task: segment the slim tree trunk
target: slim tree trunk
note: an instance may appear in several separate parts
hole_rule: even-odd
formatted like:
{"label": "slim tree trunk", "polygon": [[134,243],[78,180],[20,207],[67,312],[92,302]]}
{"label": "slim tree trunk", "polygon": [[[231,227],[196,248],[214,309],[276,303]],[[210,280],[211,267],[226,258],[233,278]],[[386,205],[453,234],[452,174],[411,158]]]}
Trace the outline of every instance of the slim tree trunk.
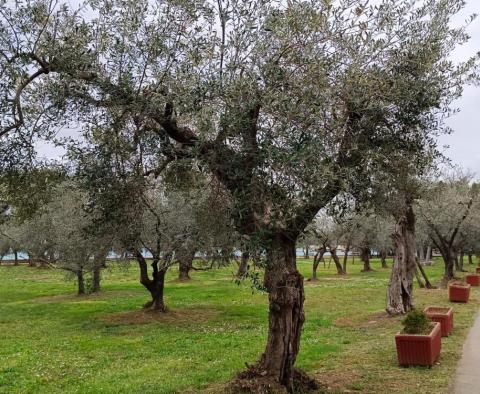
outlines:
{"label": "slim tree trunk", "polygon": [[418,274],[418,269],[416,269],[415,272],[415,276],[417,280],[418,284],[420,288],[425,288],[425,285],[420,277],[419,272]]}
{"label": "slim tree trunk", "polygon": [[395,315],[407,313],[413,308],[413,279],[416,267],[415,244],[415,217],[412,206],[410,201],[405,201],[405,206],[403,214],[396,219],[395,231],[393,237],[395,248],[395,258],[391,273],[387,294],[387,304],[386,311],[391,315]]}
{"label": "slim tree trunk", "polygon": [[286,388],[289,392],[293,392],[294,365],[299,351],[301,331],[305,319],[303,306],[304,298],[303,278],[296,267],[295,241],[290,239],[285,234],[277,234],[267,249],[268,264],[265,271],[264,283],[269,295],[269,324],[266,348],[259,361],[258,366],[262,372],[261,376],[269,376],[273,378]]}
{"label": "slim tree trunk", "polygon": [[367,272],[372,271],[370,264],[370,249],[367,247],[362,247],[361,250],[361,260],[362,260],[364,264],[364,269],[361,271],[363,272]]}
{"label": "slim tree trunk", "polygon": [[310,255],[309,254],[309,245],[307,244],[305,244],[304,253],[304,257],[305,259],[309,259]]}
{"label": "slim tree trunk", "polygon": [[78,291],[78,295],[84,295],[85,293],[85,283],[84,279],[83,270],[82,269],[78,269],[76,273],[77,277]]}
{"label": "slim tree trunk", "polygon": [[427,248],[426,256],[425,259],[427,262],[431,261],[432,257],[432,247],[429,245]]}
{"label": "slim tree trunk", "polygon": [[347,265],[349,249],[349,245],[347,244],[345,248],[343,259],[343,270],[346,275],[347,272]]}
{"label": "slim tree trunk", "polygon": [[381,249],[380,254],[381,264],[382,268],[388,268],[388,266],[386,262],[387,254],[386,250]]}
{"label": "slim tree trunk", "polygon": [[314,257],[312,269],[312,276],[311,280],[317,280],[317,272],[318,266],[320,263],[323,257],[326,250],[325,247],[322,246],[317,252]]}
{"label": "slim tree trunk", "polygon": [[425,287],[428,289],[433,289],[434,287],[429,280],[422,265],[421,265],[419,261],[416,261],[417,267],[421,274],[425,282]]}
{"label": "slim tree trunk", "polygon": [[16,250],[14,250],[14,265],[17,266],[19,265],[18,255],[18,251]]}
{"label": "slim tree trunk", "polygon": [[471,265],[473,264],[473,255],[470,253],[468,253],[468,264]]}
{"label": "slim tree trunk", "polygon": [[345,273],[341,264],[339,258],[337,254],[337,248],[335,247],[330,247],[330,252],[336,266],[338,276],[339,275],[344,275]]}
{"label": "slim tree trunk", "polygon": [[235,275],[239,278],[243,278],[246,274],[248,270],[248,267],[249,253],[244,251],[245,252],[242,252],[240,264],[238,268],[237,275]]}

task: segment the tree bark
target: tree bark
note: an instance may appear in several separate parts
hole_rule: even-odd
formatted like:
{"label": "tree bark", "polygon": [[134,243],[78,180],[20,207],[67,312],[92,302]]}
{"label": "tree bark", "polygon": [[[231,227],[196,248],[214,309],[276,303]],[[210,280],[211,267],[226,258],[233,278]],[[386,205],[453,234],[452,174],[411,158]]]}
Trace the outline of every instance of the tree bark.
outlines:
{"label": "tree bark", "polygon": [[179,261],[179,280],[184,281],[192,280],[189,274],[193,266],[193,260],[195,256],[195,251],[191,251],[180,255],[178,259]]}
{"label": "tree bark", "polygon": [[242,252],[241,259],[236,276],[239,278],[243,278],[246,274],[248,270],[248,266],[249,254],[248,252]]}
{"label": "tree bark", "polygon": [[347,244],[345,248],[343,259],[343,270],[346,275],[347,273],[347,267],[348,255],[350,248],[351,247]]}
{"label": "tree bark", "polygon": [[147,264],[146,260],[138,250],[136,256],[140,269],[140,283],[151,293],[152,300],[144,304],[144,308],[159,312],[166,312],[166,307],[164,301],[164,281],[167,268],[158,269],[159,258],[155,256],[151,265],[153,269],[152,279],[149,278]]}
{"label": "tree bark", "polygon": [[470,253],[468,253],[468,264],[471,265],[473,264],[473,255]]}
{"label": "tree bark", "polygon": [[337,274],[339,275],[343,275],[347,273],[344,271],[337,254],[337,247],[329,247],[332,258],[333,259],[337,269]]}
{"label": "tree bark", "polygon": [[96,253],[94,257],[94,263],[92,277],[92,293],[96,293],[100,292],[101,288],[101,270],[105,268],[106,266],[106,262],[107,252],[103,251]]}
{"label": "tree bark", "polygon": [[18,251],[16,250],[14,250],[14,265],[17,266],[19,265],[18,255]]}
{"label": "tree bark", "polygon": [[428,289],[433,289],[434,287],[429,280],[422,265],[421,265],[419,261],[416,261],[417,267],[420,272],[422,275],[425,282],[425,287]]}
{"label": "tree bark", "polygon": [[293,379],[294,365],[299,351],[301,331],[305,319],[303,307],[304,299],[303,277],[298,271],[296,267],[295,241],[282,234],[277,234],[267,249],[267,256],[269,263],[266,268],[265,273],[264,283],[269,295],[269,324],[266,348],[259,361],[259,367],[263,371],[262,375],[273,377],[290,392],[293,392]]}
{"label": "tree bark", "polygon": [[418,284],[420,288],[425,288],[425,285],[420,277],[420,276],[417,269],[415,271],[415,276],[417,280]]}
{"label": "tree bark", "polygon": [[431,261],[432,255],[432,247],[429,245],[427,248],[427,249],[425,260],[428,261],[426,262]]}
{"label": "tree bark", "polygon": [[388,268],[388,266],[386,262],[387,254],[387,252],[386,251],[382,249],[380,252],[380,254],[381,264],[382,268]]}
{"label": "tree bark", "polygon": [[411,201],[406,201],[404,211],[402,215],[397,217],[393,238],[395,247],[395,258],[391,273],[387,294],[387,304],[386,311],[391,315],[395,315],[407,313],[413,308],[413,279],[416,267],[415,244],[415,217],[412,206]]}
{"label": "tree bark", "polygon": [[85,283],[84,279],[83,270],[82,269],[78,269],[76,273],[77,277],[78,291],[78,295],[84,295],[85,293]]}
{"label": "tree bark", "polygon": [[309,257],[309,245],[307,244],[305,244],[304,253],[304,257],[305,259],[309,259],[310,255]]}
{"label": "tree bark", "polygon": [[364,264],[364,269],[361,271],[363,272],[367,272],[372,271],[370,264],[370,249],[367,247],[362,247],[361,250],[361,260],[362,260]]}
{"label": "tree bark", "polygon": [[326,252],[326,249],[323,245],[317,252],[314,257],[312,269],[312,280],[317,280],[317,272],[318,266],[323,257],[325,252]]}

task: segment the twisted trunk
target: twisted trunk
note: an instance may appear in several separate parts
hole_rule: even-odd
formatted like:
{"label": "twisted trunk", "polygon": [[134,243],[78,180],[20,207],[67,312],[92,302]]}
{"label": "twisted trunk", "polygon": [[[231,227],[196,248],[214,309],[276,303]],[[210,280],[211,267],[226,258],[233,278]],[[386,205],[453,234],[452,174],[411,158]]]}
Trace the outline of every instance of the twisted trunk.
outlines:
{"label": "twisted trunk", "polygon": [[262,371],[262,375],[273,377],[291,393],[293,390],[294,365],[299,351],[301,330],[305,319],[303,307],[304,299],[303,276],[297,271],[296,264],[295,241],[282,234],[277,234],[267,250],[268,263],[265,273],[264,283],[269,295],[269,324],[266,348],[259,361],[258,366]]}
{"label": "twisted trunk", "polygon": [[195,251],[191,252],[193,251],[180,255],[179,259],[179,280],[186,281],[190,280],[191,278],[189,274],[192,269],[193,265],[193,260],[195,256]]}
{"label": "twisted trunk", "polygon": [[101,251],[94,256],[94,260],[92,284],[92,292],[95,293],[100,292],[101,288],[100,281],[101,283],[101,270],[105,268],[106,266],[106,262],[107,252],[103,251]]}
{"label": "twisted trunk", "polygon": [[248,268],[249,253],[247,252],[242,252],[241,256],[241,260],[238,268],[237,275],[235,275],[239,278],[243,278],[246,275]]}
{"label": "twisted trunk", "polygon": [[343,275],[347,273],[344,271],[337,254],[337,247],[330,247],[330,252],[336,266],[338,276],[339,275]]}
{"label": "twisted trunk", "polygon": [[410,201],[406,201],[405,209],[402,215],[397,217],[393,238],[395,247],[395,255],[394,264],[392,268],[387,295],[387,306],[386,311],[391,315],[403,314],[409,311],[413,308],[413,278],[415,274],[416,266],[415,243],[415,217],[412,206]]}
{"label": "twisted trunk", "polygon": [[361,260],[362,260],[364,264],[364,269],[361,271],[363,272],[367,272],[372,271],[370,264],[370,248],[368,247],[364,247],[362,248],[361,249]]}
{"label": "twisted trunk", "polygon": [[158,266],[159,258],[155,256],[151,265],[153,269],[152,279],[149,278],[147,264],[146,260],[138,250],[136,254],[137,261],[140,269],[140,283],[151,293],[152,300],[144,304],[144,308],[153,310],[159,312],[166,312],[166,307],[164,301],[164,282],[167,269],[166,267],[159,269]]}

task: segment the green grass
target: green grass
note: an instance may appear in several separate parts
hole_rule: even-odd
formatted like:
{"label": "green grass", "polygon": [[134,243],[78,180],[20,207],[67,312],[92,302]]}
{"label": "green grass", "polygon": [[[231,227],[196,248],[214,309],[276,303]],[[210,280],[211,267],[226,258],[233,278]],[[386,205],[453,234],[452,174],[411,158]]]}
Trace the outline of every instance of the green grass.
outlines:
{"label": "green grass", "polygon": [[[62,273],[55,270],[0,266],[0,393],[147,393],[222,392],[222,386],[248,363],[256,361],[265,344],[267,316],[266,294],[252,291],[248,282],[236,286],[233,280],[234,266],[220,270],[193,273],[193,280],[188,283],[176,283],[176,270],[169,271],[165,294],[167,304],[172,312],[163,318],[139,321],[139,308],[149,297],[138,282],[136,267],[109,270],[104,274],[103,291],[99,296],[75,297],[75,284],[65,281]],[[400,318],[387,318],[383,312],[389,271],[379,267],[378,261],[373,261],[374,273],[360,273],[361,265],[358,259],[355,265],[349,264],[349,274],[345,277],[336,277],[334,265],[319,268],[319,282],[306,282],[306,321],[297,365],[328,384],[332,392],[407,393],[446,392],[461,351],[461,346],[480,303],[480,290],[473,289],[470,304],[455,305],[455,333],[443,342],[442,355],[438,364],[431,369],[419,368],[401,368],[397,366],[393,335],[401,328]],[[448,305],[446,290],[416,290],[417,307],[429,305]],[[433,267],[428,267],[427,272],[433,282],[439,281],[443,265],[439,262]],[[306,277],[310,277],[311,261],[299,260],[299,268]]]}

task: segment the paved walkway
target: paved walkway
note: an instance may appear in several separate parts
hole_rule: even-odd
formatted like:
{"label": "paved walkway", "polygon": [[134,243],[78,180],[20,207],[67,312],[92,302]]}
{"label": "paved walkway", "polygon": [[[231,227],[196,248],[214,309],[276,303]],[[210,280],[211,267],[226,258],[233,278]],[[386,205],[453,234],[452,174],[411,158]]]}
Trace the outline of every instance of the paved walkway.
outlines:
{"label": "paved walkway", "polygon": [[480,312],[476,318],[474,324],[469,333],[463,348],[463,355],[458,365],[454,381],[451,387],[451,394],[480,394]]}

